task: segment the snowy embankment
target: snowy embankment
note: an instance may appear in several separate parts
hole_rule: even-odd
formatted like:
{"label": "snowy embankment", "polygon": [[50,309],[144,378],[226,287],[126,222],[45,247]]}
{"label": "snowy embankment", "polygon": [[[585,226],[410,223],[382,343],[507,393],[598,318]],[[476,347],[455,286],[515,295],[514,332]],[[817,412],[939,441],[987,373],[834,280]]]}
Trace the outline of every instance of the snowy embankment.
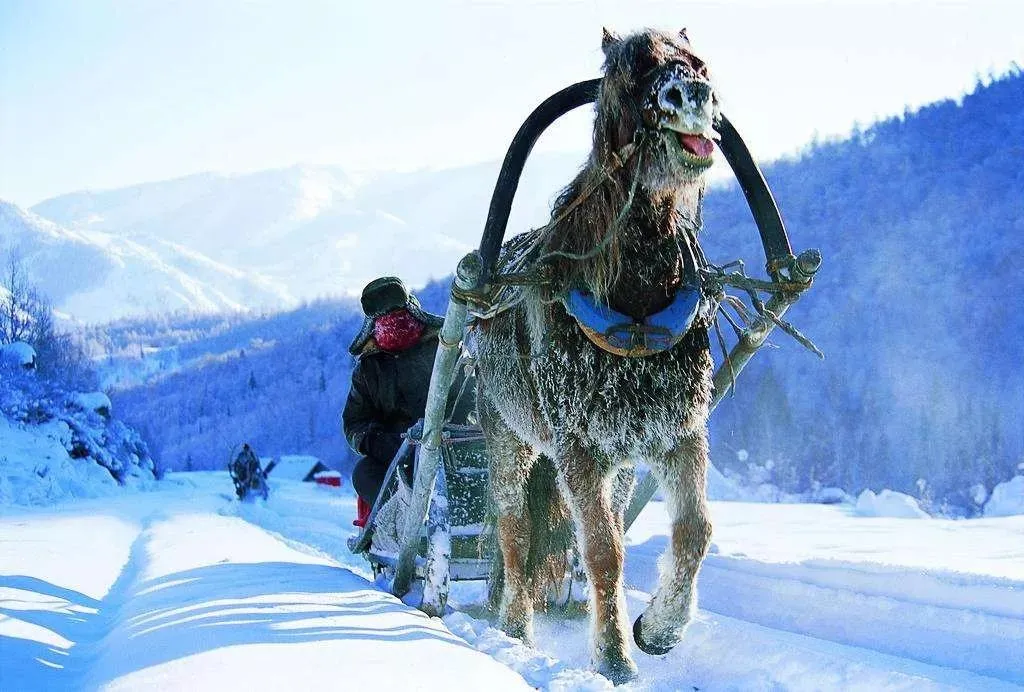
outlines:
{"label": "snowy embankment", "polygon": [[[804,644],[857,647],[879,654],[865,659],[866,670],[847,680],[837,671],[794,668],[783,684],[827,688],[845,687],[874,675],[880,686],[895,682],[903,675],[933,677],[916,662],[1024,683],[1024,543],[1024,516],[997,520],[909,520],[905,518],[858,518],[847,509],[812,505],[760,505],[720,502],[715,508],[715,547],[703,565],[700,580],[700,605],[706,617],[726,617],[804,636]],[[627,562],[627,582],[641,591],[650,592],[657,580],[657,558],[668,541],[663,531],[668,521],[662,505],[649,506],[643,523],[632,530]],[[779,648],[767,641],[750,648],[751,655],[761,657]],[[801,675],[818,675],[817,685],[799,684]],[[973,680],[936,677],[954,685],[969,685]]]}
{"label": "snowy embankment", "polygon": [[985,517],[992,517],[1024,515],[1024,475],[1019,475],[1009,480],[996,486],[984,508]]}
{"label": "snowy embankment", "polygon": [[110,399],[101,392],[84,393],[67,390],[30,372],[0,366],[0,504],[47,505],[68,499],[97,497],[116,493],[123,486],[140,487],[154,481],[154,465],[145,444],[137,432],[112,416]]}
{"label": "snowy embankment", "polygon": [[81,463],[71,458],[67,450],[67,443],[70,439],[70,429],[59,421],[27,427],[10,421],[0,413],[0,504],[47,504],[60,500],[78,497],[97,497],[115,492],[119,485],[107,470],[95,463]]}
{"label": "snowy embankment", "polygon": [[884,489],[877,495],[869,489],[865,489],[858,497],[854,509],[857,516],[868,517],[919,518],[928,518],[928,514],[922,510],[916,500],[908,495],[890,490]]}
{"label": "snowy embankment", "polygon": [[[372,585],[365,563],[345,549],[354,502],[344,491],[271,478],[271,500],[249,505],[232,501],[226,473],[174,474],[157,491],[39,509],[6,509],[0,525],[0,689],[369,689],[384,685],[390,689],[606,689],[607,682],[587,671],[587,623],[580,618],[538,617],[536,649],[527,648],[494,630],[482,617],[479,586],[455,585],[454,611],[442,621],[428,619]],[[642,676],[629,689],[1015,689],[1024,677],[1024,516],[960,521],[856,517],[849,507],[714,502],[715,548],[701,574],[701,609],[683,644],[662,658],[635,652]],[[667,519],[660,503],[652,503],[631,532],[626,562],[631,616],[643,609],[656,578],[656,558],[666,544]]]}

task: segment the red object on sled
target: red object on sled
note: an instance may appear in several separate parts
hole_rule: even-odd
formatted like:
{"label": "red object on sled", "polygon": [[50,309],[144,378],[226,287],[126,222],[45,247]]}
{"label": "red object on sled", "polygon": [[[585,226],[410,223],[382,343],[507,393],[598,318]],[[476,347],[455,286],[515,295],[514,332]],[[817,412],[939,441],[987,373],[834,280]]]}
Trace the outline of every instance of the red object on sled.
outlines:
{"label": "red object on sled", "polygon": [[357,497],[357,518],[352,521],[353,525],[361,528],[365,526],[369,517],[372,507],[369,503],[365,502],[361,497]]}

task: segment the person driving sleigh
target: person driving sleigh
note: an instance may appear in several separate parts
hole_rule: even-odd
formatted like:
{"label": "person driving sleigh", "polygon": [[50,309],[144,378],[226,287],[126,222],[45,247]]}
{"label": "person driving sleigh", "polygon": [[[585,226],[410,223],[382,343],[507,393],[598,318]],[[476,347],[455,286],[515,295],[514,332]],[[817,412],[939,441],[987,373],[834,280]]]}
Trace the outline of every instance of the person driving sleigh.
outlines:
{"label": "person driving sleigh", "polygon": [[[342,417],[344,435],[350,447],[360,456],[352,472],[352,484],[364,506],[360,506],[360,517],[364,519],[381,490],[387,469],[402,443],[402,435],[424,415],[429,385],[443,318],[425,311],[398,277],[386,276],[371,281],[363,290],[361,304],[365,318],[363,326],[348,350],[358,359],[352,374],[351,386]],[[451,423],[466,424],[475,414],[475,384],[460,372],[448,396],[447,415]],[[410,462],[400,469],[411,486],[413,469]]]}

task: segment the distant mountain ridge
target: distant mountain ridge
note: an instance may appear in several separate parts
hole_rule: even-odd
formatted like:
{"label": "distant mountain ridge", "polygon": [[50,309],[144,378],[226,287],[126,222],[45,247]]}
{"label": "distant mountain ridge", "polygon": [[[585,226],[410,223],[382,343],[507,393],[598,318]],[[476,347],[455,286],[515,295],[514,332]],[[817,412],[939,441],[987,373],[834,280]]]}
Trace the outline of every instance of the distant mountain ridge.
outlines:
{"label": "distant mountain ridge", "polygon": [[145,236],[120,236],[89,228],[69,229],[0,199],[0,259],[6,261],[8,252],[17,253],[32,279],[53,302],[59,312],[83,321],[96,322],[153,312],[242,310],[255,306],[285,306],[296,302],[284,288],[257,274],[244,272],[215,261],[188,248],[157,238]]}
{"label": "distant mountain ridge", "polygon": [[[103,237],[158,255],[174,253],[177,267],[188,257],[196,259],[197,281],[216,293],[226,279],[207,274],[214,265],[243,276],[265,289],[240,307],[259,308],[289,308],[303,300],[357,294],[365,283],[382,274],[398,274],[415,287],[450,272],[459,258],[478,244],[498,166],[496,162],[447,170],[380,174],[352,173],[334,166],[301,166],[233,176],[202,174],[104,192],[78,192],[37,203],[31,211],[75,234],[103,233]],[[551,197],[582,162],[583,155],[539,155],[527,171],[512,222],[512,228],[543,222]],[[144,313],[148,305],[116,306],[107,319]],[[220,307],[197,302],[195,310],[210,311]]]}

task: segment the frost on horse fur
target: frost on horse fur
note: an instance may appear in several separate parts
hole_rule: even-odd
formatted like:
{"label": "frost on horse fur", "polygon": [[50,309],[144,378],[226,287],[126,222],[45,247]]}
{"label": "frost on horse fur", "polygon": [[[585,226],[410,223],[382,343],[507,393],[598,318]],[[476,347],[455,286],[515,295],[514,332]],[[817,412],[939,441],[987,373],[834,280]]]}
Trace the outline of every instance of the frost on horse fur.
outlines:
{"label": "frost on horse fur", "polygon": [[546,265],[549,282],[524,288],[523,299],[513,308],[482,323],[478,332],[479,408],[491,456],[491,482],[504,575],[500,614],[502,628],[511,635],[530,641],[538,574],[537,537],[550,527],[526,490],[531,476],[544,464],[554,464],[559,493],[549,492],[550,503],[565,502],[571,512],[590,587],[594,666],[616,683],[635,677],[623,587],[623,511],[634,462],[644,462],[657,475],[672,516],[670,552],[656,594],[632,630],[637,645],[649,654],[665,653],[678,643],[695,607],[695,578],[710,541],[711,527],[706,503],[707,435],[712,369],[707,330],[712,309],[705,299],[694,325],[672,348],[641,357],[617,356],[591,342],[564,307],[562,296],[574,288],[638,321],[667,307],[681,287],[699,285],[697,273],[704,257],[697,243],[705,171],[711,162],[710,128],[718,106],[704,63],[694,55],[684,33],[673,35],[648,30],[622,39],[605,32],[605,76],[598,99],[592,151],[585,167],[557,198],[549,225],[531,232],[535,262]]}

